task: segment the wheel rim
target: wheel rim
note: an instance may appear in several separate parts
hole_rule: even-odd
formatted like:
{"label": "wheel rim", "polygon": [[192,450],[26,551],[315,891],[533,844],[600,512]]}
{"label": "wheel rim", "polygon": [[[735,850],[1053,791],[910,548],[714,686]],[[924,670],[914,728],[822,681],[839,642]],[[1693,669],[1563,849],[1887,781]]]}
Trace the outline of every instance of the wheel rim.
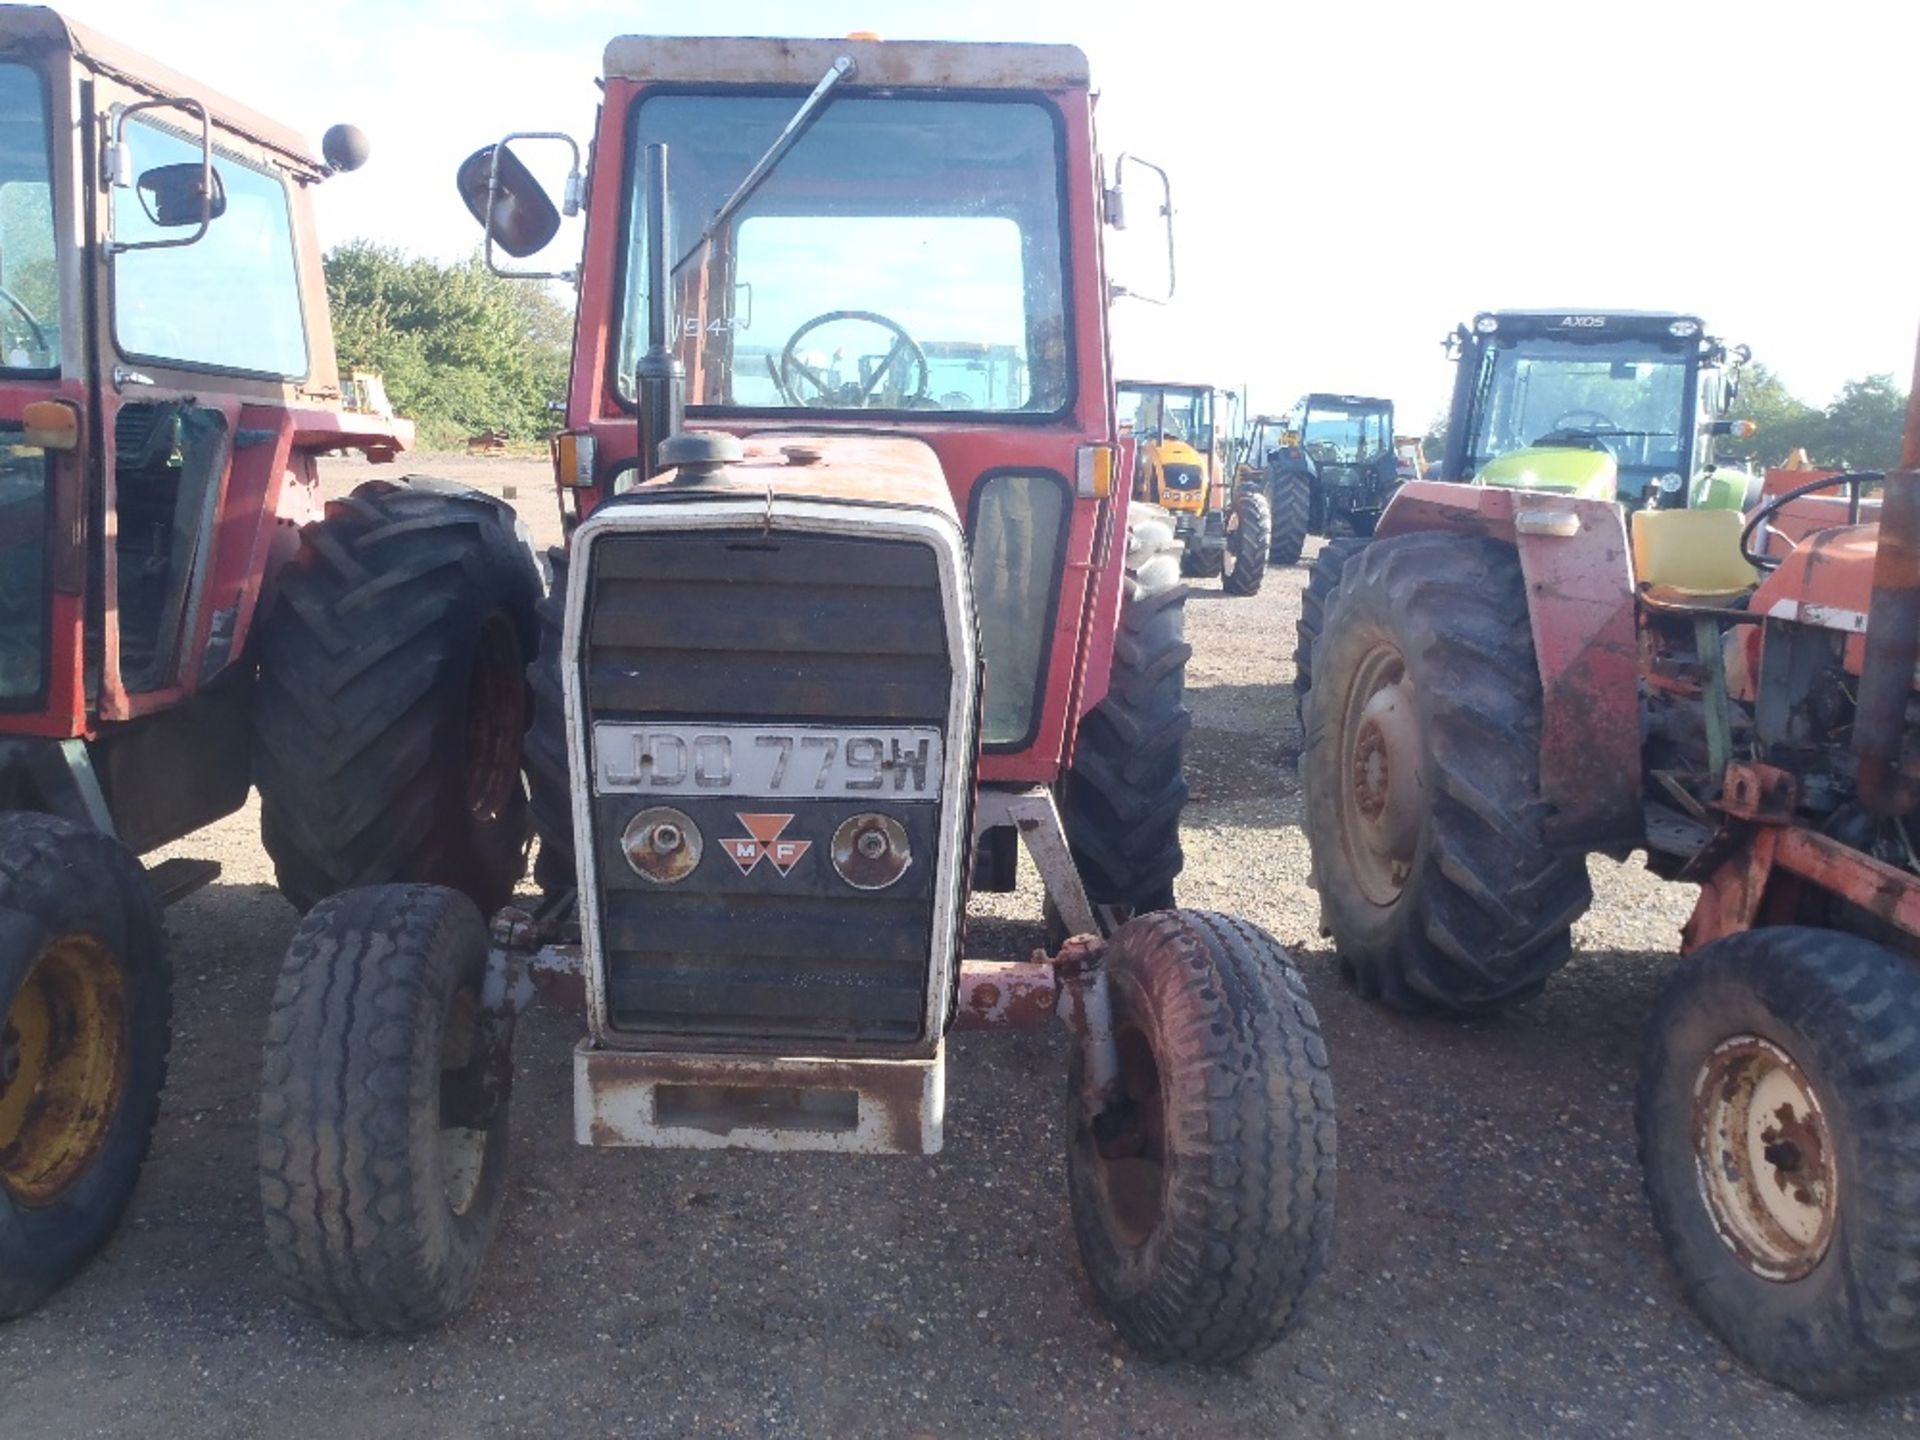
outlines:
{"label": "wheel rim", "polygon": [[1355,670],[1341,718],[1340,768],[1335,779],[1340,795],[1343,849],[1360,890],[1374,905],[1387,906],[1398,900],[1411,873],[1425,818],[1424,755],[1414,691],[1405,661],[1397,647],[1383,640],[1367,652]]}
{"label": "wheel rim", "polygon": [[526,728],[525,668],[517,630],[509,616],[497,610],[489,615],[481,630],[469,685],[467,733],[467,802],[473,818],[484,823],[502,816],[519,782],[521,742]]}
{"label": "wheel rim", "polygon": [[[444,1191],[449,1208],[457,1216],[466,1215],[478,1194],[484,1169],[489,1132],[484,1128],[443,1123],[439,1133],[440,1168]],[[453,997],[443,1040],[441,1060],[441,1086],[444,1094],[476,1062],[479,1036],[479,1003],[471,992],[462,990]]]}
{"label": "wheel rim", "polygon": [[68,936],[55,941],[38,956],[15,993],[0,1029],[0,1187],[24,1205],[43,1206],[54,1202],[89,1165],[105,1144],[119,1108],[127,1070],[127,1002],[121,970],[109,948],[91,936]]}
{"label": "wheel rim", "polygon": [[1158,1227],[1165,1212],[1168,1174],[1164,1099],[1159,1068],[1145,1031],[1129,1020],[1116,1025],[1115,1037],[1122,1102],[1095,1119],[1095,1149],[1100,1187],[1114,1231],[1125,1247],[1136,1249],[1144,1245]]}
{"label": "wheel rim", "polygon": [[1814,1270],[1830,1248],[1836,1221],[1839,1176],[1830,1128],[1811,1082],[1787,1052],[1759,1036],[1741,1035],[1721,1042],[1703,1063],[1693,1091],[1693,1144],[1703,1197],[1720,1238],[1751,1273],[1772,1281],[1794,1281]]}

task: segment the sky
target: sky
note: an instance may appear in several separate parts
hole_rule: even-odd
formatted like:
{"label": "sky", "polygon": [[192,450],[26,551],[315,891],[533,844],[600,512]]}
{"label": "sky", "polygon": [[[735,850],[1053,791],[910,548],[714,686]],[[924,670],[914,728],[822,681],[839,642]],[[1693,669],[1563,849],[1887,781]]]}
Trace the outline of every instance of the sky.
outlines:
{"label": "sky", "polygon": [[[1172,173],[1179,283],[1172,305],[1120,300],[1111,319],[1119,372],[1248,386],[1254,410],[1284,410],[1306,389],[1390,394],[1408,431],[1443,409],[1453,378],[1439,341],[1478,310],[1510,307],[1671,309],[1704,315],[1712,333],[1746,344],[1803,399],[1824,404],[1847,379],[1883,371],[1908,384],[1920,317],[1920,186],[1912,182],[1914,65],[1920,58],[1920,7],[1901,1],[1658,0],[1284,4],[1051,0],[809,0],[709,0],[704,4],[590,0],[332,0],[321,6],[266,0],[68,0],[68,13],[317,138],[335,120],[360,124],[374,147],[366,169],[329,181],[317,198],[324,244],[362,237],[447,259],[470,253],[479,235],[452,188],[459,159],[509,129],[590,134],[604,42],[617,33],[798,34],[1070,42],[1090,55],[1102,152],[1142,154]],[[1135,234],[1115,263],[1139,260]]]}

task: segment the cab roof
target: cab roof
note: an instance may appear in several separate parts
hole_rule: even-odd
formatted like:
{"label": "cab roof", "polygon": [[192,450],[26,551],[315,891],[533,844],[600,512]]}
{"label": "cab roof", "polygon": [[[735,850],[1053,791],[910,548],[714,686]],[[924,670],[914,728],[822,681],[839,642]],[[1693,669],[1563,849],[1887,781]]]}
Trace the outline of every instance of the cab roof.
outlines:
{"label": "cab roof", "polygon": [[667,37],[630,35],[613,38],[604,53],[605,77],[654,83],[791,85],[812,88],[840,56],[852,56],[858,69],[848,82],[852,86],[1060,91],[1087,88],[1090,81],[1087,57],[1075,46],[1008,43],[740,37]]}
{"label": "cab roof", "polygon": [[328,168],[314,155],[304,135],[45,6],[0,5],[0,51],[54,47],[65,50],[84,64],[154,98],[189,97],[201,101],[217,124],[273,151],[320,175]]}

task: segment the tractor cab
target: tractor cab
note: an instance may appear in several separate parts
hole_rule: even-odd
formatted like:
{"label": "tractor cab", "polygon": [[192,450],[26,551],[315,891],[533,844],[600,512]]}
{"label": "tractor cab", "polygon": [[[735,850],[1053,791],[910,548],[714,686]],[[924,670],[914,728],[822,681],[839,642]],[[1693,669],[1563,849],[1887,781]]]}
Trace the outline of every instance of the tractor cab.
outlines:
{"label": "tractor cab", "polygon": [[1713,438],[1735,431],[1728,415],[1748,352],[1710,337],[1698,317],[1636,312],[1554,312],[1485,312],[1447,338],[1448,351],[1459,365],[1441,474],[1448,480],[1622,502],[1629,508],[1742,508],[1747,501],[1748,477],[1738,468],[1715,469]]}

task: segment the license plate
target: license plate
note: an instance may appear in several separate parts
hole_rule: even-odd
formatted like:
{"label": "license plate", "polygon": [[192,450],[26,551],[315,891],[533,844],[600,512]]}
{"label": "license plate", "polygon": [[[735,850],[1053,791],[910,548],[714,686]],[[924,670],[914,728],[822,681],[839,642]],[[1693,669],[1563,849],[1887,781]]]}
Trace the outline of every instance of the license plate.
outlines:
{"label": "license plate", "polygon": [[867,796],[897,800],[935,800],[940,795],[943,758],[942,734],[932,727],[855,728],[810,726],[652,724],[602,721],[592,731],[597,792],[692,796],[776,798]]}

